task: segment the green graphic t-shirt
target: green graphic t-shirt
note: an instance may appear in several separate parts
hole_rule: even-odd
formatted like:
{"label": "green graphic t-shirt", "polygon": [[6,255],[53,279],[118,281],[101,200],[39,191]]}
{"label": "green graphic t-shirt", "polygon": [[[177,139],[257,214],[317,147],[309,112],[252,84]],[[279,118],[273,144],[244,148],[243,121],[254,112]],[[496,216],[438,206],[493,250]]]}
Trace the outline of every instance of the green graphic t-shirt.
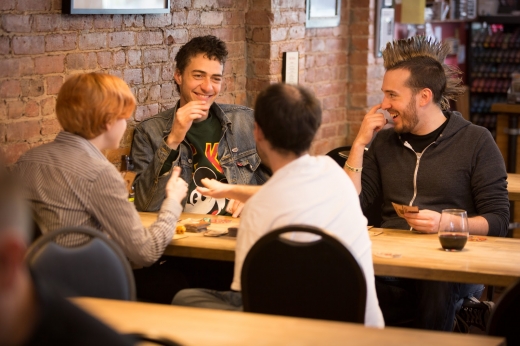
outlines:
{"label": "green graphic t-shirt", "polygon": [[209,117],[204,121],[196,123],[194,122],[186,135],[186,140],[190,145],[193,155],[193,168],[194,173],[192,179],[189,183],[189,188],[187,201],[184,212],[203,214],[226,214],[226,210],[227,199],[217,199],[201,195],[196,189],[197,186],[203,186],[200,179],[207,178],[214,179],[221,182],[228,183],[219,162],[218,153],[218,147],[222,134],[221,124],[218,118],[210,113]]}

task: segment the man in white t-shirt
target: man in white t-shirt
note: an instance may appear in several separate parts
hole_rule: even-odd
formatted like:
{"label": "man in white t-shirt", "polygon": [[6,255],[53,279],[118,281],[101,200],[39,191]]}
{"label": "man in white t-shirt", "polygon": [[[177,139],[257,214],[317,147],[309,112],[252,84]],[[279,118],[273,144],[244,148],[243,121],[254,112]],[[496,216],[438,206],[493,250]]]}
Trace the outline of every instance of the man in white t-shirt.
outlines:
{"label": "man in white t-shirt", "polygon": [[[337,163],[327,156],[310,156],[308,152],[312,141],[321,123],[321,109],[318,100],[308,91],[302,87],[285,84],[275,84],[260,93],[256,101],[254,134],[258,152],[262,160],[273,172],[272,177],[262,186],[227,185],[214,180],[202,180],[207,188],[199,188],[200,193],[217,198],[222,196],[246,202],[243,210],[237,239],[234,276],[230,291],[223,292],[201,289],[191,289],[180,291],[173,300],[173,304],[180,305],[231,310],[242,310],[241,285],[240,281],[242,265],[249,250],[263,235],[277,228],[293,224],[305,224],[320,228],[337,237],[351,252],[358,262],[365,275],[367,287],[367,297],[365,317],[365,326],[384,327],[384,320],[377,300],[371,251],[371,244],[367,230],[367,222],[361,210],[357,193],[353,184]],[[295,234],[292,239],[303,240]]]}

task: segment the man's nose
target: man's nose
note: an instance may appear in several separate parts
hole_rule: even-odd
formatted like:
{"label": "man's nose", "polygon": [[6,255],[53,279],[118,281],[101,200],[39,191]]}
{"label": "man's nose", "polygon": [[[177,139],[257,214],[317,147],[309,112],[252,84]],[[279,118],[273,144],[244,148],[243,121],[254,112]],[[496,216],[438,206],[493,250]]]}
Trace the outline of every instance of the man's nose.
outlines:
{"label": "man's nose", "polygon": [[385,96],[383,99],[382,103],[381,101],[381,107],[383,110],[387,110],[391,108],[390,102],[389,101],[387,97]]}
{"label": "man's nose", "polygon": [[202,82],[200,86],[203,91],[211,91],[213,88],[213,86],[210,79],[209,78],[205,78]]}

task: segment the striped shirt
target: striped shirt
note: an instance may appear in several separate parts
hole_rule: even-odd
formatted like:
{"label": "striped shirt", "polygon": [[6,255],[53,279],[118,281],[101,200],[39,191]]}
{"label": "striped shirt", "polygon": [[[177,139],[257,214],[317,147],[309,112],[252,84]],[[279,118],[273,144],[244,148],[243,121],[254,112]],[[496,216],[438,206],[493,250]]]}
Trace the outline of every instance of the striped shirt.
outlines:
{"label": "striped shirt", "polygon": [[13,168],[25,184],[23,190],[24,196],[31,204],[35,220],[44,234],[66,226],[88,226],[102,231],[118,244],[135,267],[148,266],[154,263],[163,253],[165,248],[171,241],[177,220],[182,210],[180,203],[171,198],[166,198],[163,203],[156,222],[147,229],[143,227],[135,207],[128,200],[128,192],[123,179],[118,171],[92,143],[81,137],[68,132],[60,132],[54,142],[42,145],[29,151],[21,157]]}

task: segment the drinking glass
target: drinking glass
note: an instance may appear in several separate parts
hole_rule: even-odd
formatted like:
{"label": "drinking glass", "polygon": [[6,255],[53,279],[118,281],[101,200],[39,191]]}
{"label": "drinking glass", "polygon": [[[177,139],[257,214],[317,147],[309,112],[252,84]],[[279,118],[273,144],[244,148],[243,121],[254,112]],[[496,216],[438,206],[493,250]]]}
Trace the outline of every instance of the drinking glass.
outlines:
{"label": "drinking glass", "polygon": [[440,242],[444,251],[461,251],[464,247],[467,241],[469,234],[467,212],[461,209],[446,209],[442,210],[438,233]]}

